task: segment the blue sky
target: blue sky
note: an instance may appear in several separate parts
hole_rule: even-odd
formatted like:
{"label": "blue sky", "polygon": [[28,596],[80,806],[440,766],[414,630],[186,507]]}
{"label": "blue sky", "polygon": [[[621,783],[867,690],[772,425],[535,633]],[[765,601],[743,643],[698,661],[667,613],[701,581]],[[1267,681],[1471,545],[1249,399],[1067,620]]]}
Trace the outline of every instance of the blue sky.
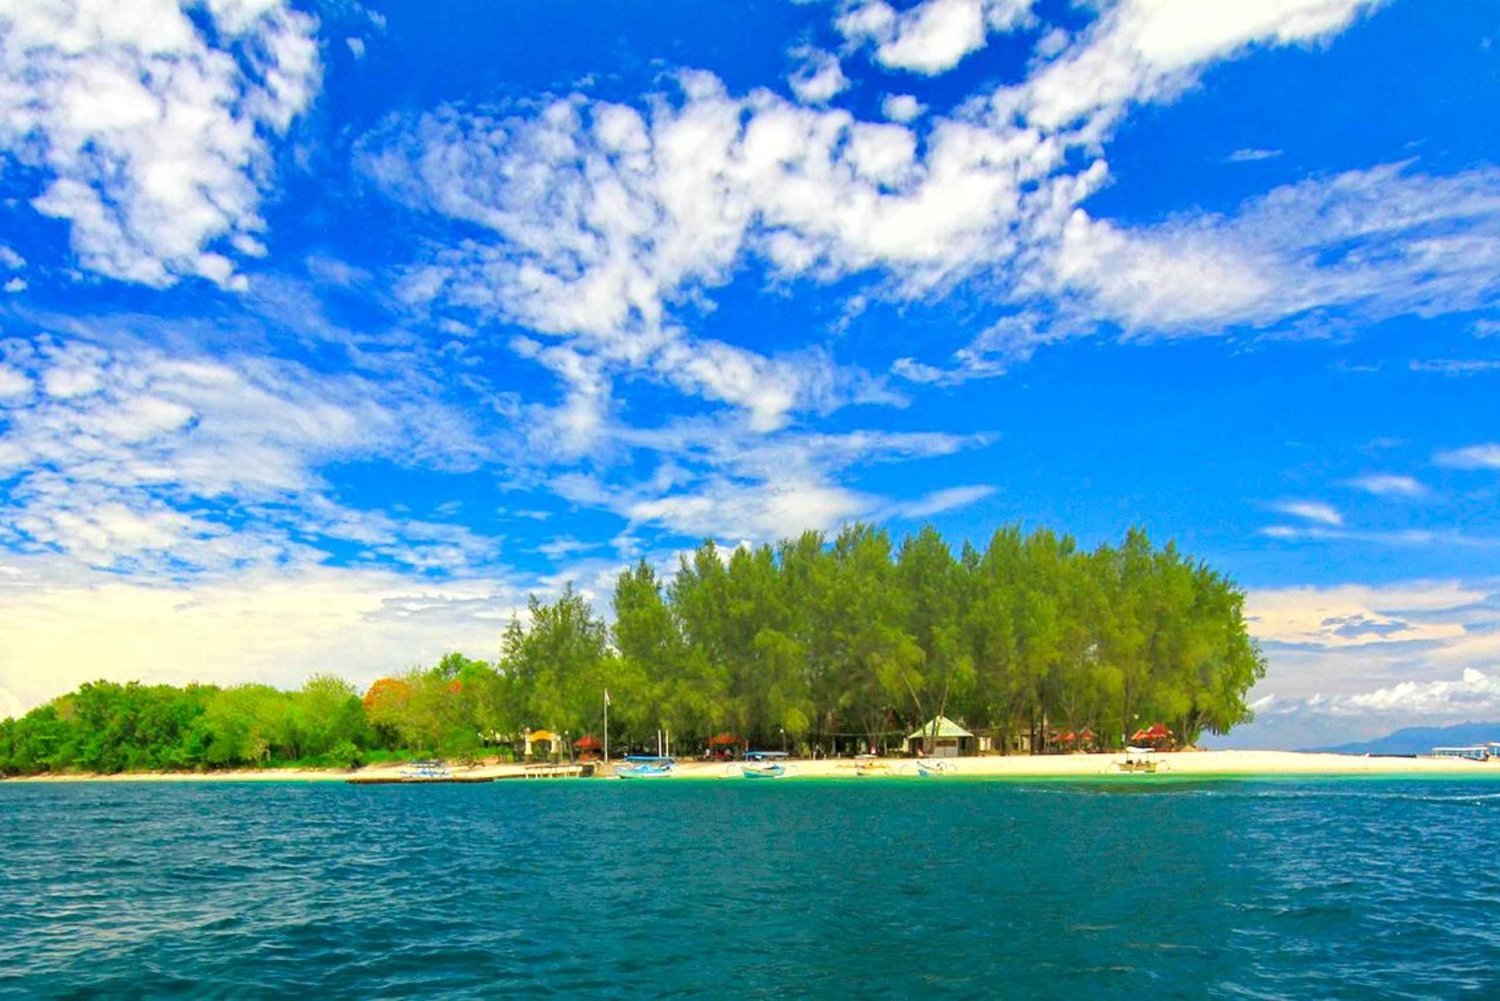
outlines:
{"label": "blue sky", "polygon": [[295,682],[320,669],[366,681],[455,648],[493,657],[500,627],[527,594],[576,582],[605,606],[612,574],[641,556],[667,567],[696,540],[758,541],[860,519],[978,539],[1006,521],[1053,527],[1092,545],[1137,524],[1226,570],[1248,589],[1252,625],[1270,660],[1256,722],[1230,742],[1300,746],[1424,722],[1500,716],[1500,148],[1500,12],[1483,1],[1255,0],[1211,6],[1187,0],[929,0],[925,2],[285,4],[279,0],[22,0],[0,13],[0,630],[0,712],[17,712],[94,677]]}

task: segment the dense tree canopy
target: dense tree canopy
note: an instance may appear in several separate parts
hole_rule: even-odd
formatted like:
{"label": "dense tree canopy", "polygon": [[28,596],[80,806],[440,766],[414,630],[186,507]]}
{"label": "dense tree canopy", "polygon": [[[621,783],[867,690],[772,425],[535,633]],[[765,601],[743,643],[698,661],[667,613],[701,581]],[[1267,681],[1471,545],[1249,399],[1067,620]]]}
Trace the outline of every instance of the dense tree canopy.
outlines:
{"label": "dense tree canopy", "polygon": [[1117,746],[1138,723],[1163,721],[1188,742],[1249,719],[1245,693],[1264,674],[1264,662],[1245,629],[1242,591],[1218,572],[1132,530],[1121,543],[1082,552],[1069,537],[1005,526],[981,550],[966,544],[957,553],[930,527],[894,545],[884,529],[852,524],[831,540],[810,532],[776,545],[725,550],[708,541],[683,558],[669,581],[643,561],[617,578],[611,627],[570,587],[552,604],[534,597],[504,631],[495,664],[448,653],[438,664],[378,681],[362,696],[336,676],[316,676],[294,693],[259,685],[170,687],[95,682],[0,727],[0,772],[206,768],[300,762],[347,765],[379,753],[430,752],[470,758],[519,745],[529,728],[579,735],[600,730],[608,688],[615,747],[649,743],[662,728],[683,748],[727,729],[760,746],[882,746],[940,713],[992,734],[998,749],[1046,750],[1059,732],[1093,732],[1098,746]]}

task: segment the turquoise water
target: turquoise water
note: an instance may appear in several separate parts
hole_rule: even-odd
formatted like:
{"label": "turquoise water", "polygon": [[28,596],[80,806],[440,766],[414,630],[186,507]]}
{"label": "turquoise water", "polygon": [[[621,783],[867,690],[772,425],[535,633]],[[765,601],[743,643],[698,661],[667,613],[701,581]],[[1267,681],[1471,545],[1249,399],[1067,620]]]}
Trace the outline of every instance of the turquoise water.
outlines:
{"label": "turquoise water", "polygon": [[470,786],[0,784],[5,873],[0,888],[0,992],[23,996],[426,997],[680,996],[685,997],[1500,997],[1500,783],[1361,781],[1030,783],[862,780],[827,782],[504,783]]}

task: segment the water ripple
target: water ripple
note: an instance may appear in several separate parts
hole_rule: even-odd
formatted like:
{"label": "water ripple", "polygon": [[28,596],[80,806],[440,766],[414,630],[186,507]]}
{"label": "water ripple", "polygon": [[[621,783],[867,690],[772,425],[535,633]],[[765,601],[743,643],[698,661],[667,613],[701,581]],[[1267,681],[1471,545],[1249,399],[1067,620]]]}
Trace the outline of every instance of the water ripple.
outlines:
{"label": "water ripple", "polygon": [[375,789],[320,785],[0,785],[7,848],[0,892],[0,992],[26,996],[394,997],[801,996],[1355,997],[1500,996],[1500,876],[1487,861],[1500,829],[1500,796],[1452,782],[1304,782],[1141,785],[966,783],[572,783]]}

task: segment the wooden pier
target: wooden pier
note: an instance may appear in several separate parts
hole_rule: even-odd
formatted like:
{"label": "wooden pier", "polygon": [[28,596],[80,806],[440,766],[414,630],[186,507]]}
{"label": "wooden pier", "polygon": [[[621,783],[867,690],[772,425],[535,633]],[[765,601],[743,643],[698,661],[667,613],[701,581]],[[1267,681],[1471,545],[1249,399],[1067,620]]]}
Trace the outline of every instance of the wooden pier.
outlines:
{"label": "wooden pier", "polygon": [[349,784],[362,785],[390,785],[394,784],[417,785],[440,784],[473,784],[494,782],[499,776],[484,775],[433,777],[405,777],[397,775],[381,775],[377,776],[352,776],[345,781]]}

